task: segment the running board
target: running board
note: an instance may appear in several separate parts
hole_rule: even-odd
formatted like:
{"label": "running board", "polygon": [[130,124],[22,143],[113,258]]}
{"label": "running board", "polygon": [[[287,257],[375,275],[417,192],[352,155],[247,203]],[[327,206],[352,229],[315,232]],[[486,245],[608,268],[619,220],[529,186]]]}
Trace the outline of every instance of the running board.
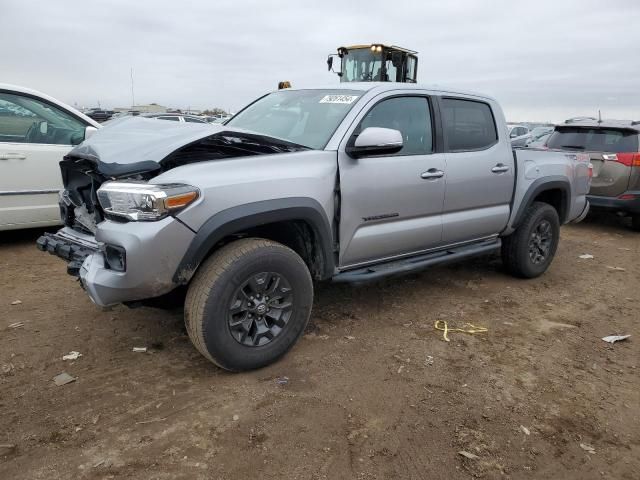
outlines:
{"label": "running board", "polygon": [[348,283],[355,282],[365,282],[374,281],[392,275],[401,275],[416,272],[433,266],[456,261],[469,257],[472,257],[491,253],[501,247],[501,240],[499,238],[472,244],[424,254],[389,262],[373,265],[357,269],[342,272],[333,277],[334,282]]}

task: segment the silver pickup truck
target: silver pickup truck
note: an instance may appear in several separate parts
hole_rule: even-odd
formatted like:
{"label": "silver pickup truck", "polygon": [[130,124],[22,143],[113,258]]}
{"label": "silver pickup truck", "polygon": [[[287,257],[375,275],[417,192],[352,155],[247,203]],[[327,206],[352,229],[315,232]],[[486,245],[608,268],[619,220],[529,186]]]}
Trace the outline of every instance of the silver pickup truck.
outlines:
{"label": "silver pickup truck", "polygon": [[337,87],[278,91],[259,98],[223,125],[176,124],[137,118],[116,120],[70,152],[60,164],[65,187],[59,198],[64,229],[38,238],[38,247],[68,260],[68,273],[77,276],[94,303],[104,306],[118,303],[156,305],[184,302],[186,330],[197,349],[210,360],[227,370],[240,371],[265,366],[286,353],[303,333],[313,304],[313,280],[365,282],[500,250],[506,271],[528,279],[543,274],[550,264],[558,246],[560,224],[580,220],[587,214],[590,173],[589,157],[579,153],[512,149],[503,113],[495,100],[485,96],[408,84],[349,83]]}

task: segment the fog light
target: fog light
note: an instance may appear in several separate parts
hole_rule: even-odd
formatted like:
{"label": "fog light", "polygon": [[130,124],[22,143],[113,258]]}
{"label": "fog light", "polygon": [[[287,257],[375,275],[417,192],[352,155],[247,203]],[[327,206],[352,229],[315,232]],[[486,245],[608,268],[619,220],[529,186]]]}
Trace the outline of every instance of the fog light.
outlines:
{"label": "fog light", "polygon": [[105,245],[103,250],[105,261],[105,267],[112,270],[122,272],[126,271],[126,253],[124,248],[119,246],[109,245]]}

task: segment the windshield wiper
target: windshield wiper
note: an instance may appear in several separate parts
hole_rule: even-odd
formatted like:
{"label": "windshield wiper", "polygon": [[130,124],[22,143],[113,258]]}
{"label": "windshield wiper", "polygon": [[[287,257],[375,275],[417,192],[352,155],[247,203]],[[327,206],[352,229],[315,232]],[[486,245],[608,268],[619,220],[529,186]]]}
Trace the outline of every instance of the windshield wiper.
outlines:
{"label": "windshield wiper", "polygon": [[585,148],[584,146],[570,145],[562,145],[561,148],[567,148],[580,150],[584,150]]}

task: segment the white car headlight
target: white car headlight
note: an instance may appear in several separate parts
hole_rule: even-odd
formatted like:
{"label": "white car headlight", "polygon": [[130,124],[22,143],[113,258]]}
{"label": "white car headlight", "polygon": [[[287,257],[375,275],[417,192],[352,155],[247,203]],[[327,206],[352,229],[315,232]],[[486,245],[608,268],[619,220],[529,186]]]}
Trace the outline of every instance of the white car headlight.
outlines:
{"label": "white car headlight", "polygon": [[155,184],[111,181],[103,183],[97,192],[99,202],[105,214],[124,218],[135,221],[155,221],[163,218],[174,212],[186,207],[199,197],[199,190],[195,187],[182,184]]}

